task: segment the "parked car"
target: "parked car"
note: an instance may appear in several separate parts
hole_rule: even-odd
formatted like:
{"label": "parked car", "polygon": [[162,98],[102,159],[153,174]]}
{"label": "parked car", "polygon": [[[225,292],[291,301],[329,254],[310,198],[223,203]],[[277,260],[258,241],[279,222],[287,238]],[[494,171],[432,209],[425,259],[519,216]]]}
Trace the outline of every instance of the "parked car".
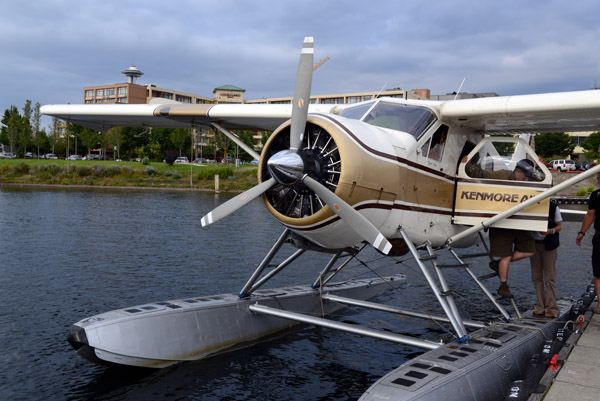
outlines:
{"label": "parked car", "polygon": [[71,155],[67,157],[66,160],[83,160],[83,157],[79,155]]}
{"label": "parked car", "polygon": [[554,160],[552,163],[552,169],[565,172],[566,171],[576,170],[576,166],[574,161],[572,160],[566,159],[562,159],[560,160]]}
{"label": "parked car", "polygon": [[14,156],[12,154],[4,152],[1,152],[0,154],[0,158],[9,159],[14,158]]}
{"label": "parked car", "polygon": [[83,157],[83,160],[98,160],[102,159],[102,156],[97,154],[90,154]]}
{"label": "parked car", "polygon": [[51,154],[49,153],[44,155],[44,158],[47,159],[57,160],[58,158],[56,154]]}
{"label": "parked car", "polygon": [[186,157],[179,157],[173,162],[176,163],[189,163],[189,159]]}
{"label": "parked car", "polygon": [[589,169],[589,164],[585,162],[583,162],[577,161],[576,163],[575,161],[576,169],[576,170],[580,171],[584,171],[588,169]]}
{"label": "parked car", "polygon": [[248,164],[254,165],[258,165],[259,163],[259,161],[257,160],[253,160]]}
{"label": "parked car", "polygon": [[203,163],[207,163],[207,159],[203,158],[197,158],[192,162],[198,164]]}

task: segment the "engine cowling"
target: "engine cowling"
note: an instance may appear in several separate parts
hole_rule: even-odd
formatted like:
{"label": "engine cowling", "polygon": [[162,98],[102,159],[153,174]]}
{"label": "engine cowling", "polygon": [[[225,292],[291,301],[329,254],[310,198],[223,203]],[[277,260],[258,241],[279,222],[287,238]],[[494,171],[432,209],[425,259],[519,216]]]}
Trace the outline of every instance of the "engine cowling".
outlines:
{"label": "engine cowling", "polygon": [[[395,153],[379,156],[377,150],[369,146],[369,142],[377,142],[378,146],[390,150],[395,148],[390,141],[390,135],[382,129],[357,121],[334,116],[313,114],[308,116],[302,143],[297,152],[303,163],[304,174],[308,174],[362,213],[366,217],[377,227],[381,227],[393,207],[394,201],[400,188],[399,170]],[[279,183],[265,192],[263,198],[268,209],[274,217],[297,233],[326,248],[341,248],[353,245],[361,241],[360,237],[352,230],[300,180],[293,183]],[[267,163],[276,155],[288,149],[290,130],[290,121],[277,128],[265,145],[259,167],[259,181],[264,181],[272,177]]]}

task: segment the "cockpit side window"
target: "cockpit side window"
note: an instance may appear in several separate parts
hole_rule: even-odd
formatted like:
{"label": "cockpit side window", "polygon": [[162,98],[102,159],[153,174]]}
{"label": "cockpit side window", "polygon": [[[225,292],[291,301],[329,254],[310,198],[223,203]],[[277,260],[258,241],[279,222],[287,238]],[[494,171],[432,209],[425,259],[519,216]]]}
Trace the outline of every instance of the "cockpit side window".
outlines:
{"label": "cockpit side window", "polygon": [[429,148],[428,157],[431,159],[439,161],[441,160],[446,142],[448,131],[448,126],[444,125],[441,125],[432,136],[430,150]]}
{"label": "cockpit side window", "polygon": [[421,135],[424,131],[436,118],[434,113],[430,110],[424,107],[412,106],[408,105],[391,103],[380,101],[363,119],[364,122],[373,125],[400,131],[406,132],[417,138]]}

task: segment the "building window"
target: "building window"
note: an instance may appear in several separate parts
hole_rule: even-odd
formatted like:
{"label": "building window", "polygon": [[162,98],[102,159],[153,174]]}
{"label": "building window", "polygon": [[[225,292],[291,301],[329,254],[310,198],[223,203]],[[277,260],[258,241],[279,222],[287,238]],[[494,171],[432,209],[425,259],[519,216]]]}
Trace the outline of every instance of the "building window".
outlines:
{"label": "building window", "polygon": [[127,98],[125,97],[121,97],[117,98],[117,103],[127,103]]}
{"label": "building window", "polygon": [[84,101],[86,102],[84,103],[88,104],[92,104],[93,102],[93,100],[88,100],[90,99]]}
{"label": "building window", "polygon": [[119,87],[118,90],[118,95],[121,96],[126,96],[127,94],[127,87]]}
{"label": "building window", "polygon": [[161,98],[168,99],[172,99],[173,95],[172,93],[161,92],[160,95]]}
{"label": "building window", "polygon": [[96,92],[96,97],[101,98],[99,97],[104,97],[105,90],[103,89],[97,89]]}
{"label": "building window", "polygon": [[85,98],[93,98],[93,90],[85,90]]}
{"label": "building window", "polygon": [[179,102],[186,103],[191,103],[191,98],[186,96],[178,95],[177,94],[175,100]]}
{"label": "building window", "polygon": [[105,96],[110,97],[114,97],[116,92],[115,88],[108,88],[106,89],[105,90]]}
{"label": "building window", "polygon": [[337,97],[339,98],[324,98],[321,100],[321,104],[344,104],[344,99],[341,97]]}

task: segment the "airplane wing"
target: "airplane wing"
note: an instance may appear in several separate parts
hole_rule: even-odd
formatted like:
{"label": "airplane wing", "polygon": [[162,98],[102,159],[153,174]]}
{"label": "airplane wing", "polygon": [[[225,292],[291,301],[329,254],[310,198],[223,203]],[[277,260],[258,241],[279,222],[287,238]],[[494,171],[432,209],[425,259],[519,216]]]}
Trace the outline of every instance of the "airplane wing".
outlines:
{"label": "airplane wing", "polygon": [[439,108],[441,120],[451,123],[461,125],[467,128],[490,133],[522,133],[586,131],[600,131],[600,90],[541,94],[467,99],[444,102]]}
{"label": "airplane wing", "polygon": [[[193,125],[198,126],[208,126],[213,121],[229,129],[244,128],[252,128],[268,130],[273,130],[291,117],[292,104],[201,104],[197,105],[185,104],[169,104],[108,104],[90,105],[86,104],[76,105],[67,104],[59,105],[46,105],[41,108],[42,114],[59,118],[80,125],[101,131],[118,126],[141,126],[171,128],[189,128]],[[309,112],[330,112],[333,105],[309,105]]]}

